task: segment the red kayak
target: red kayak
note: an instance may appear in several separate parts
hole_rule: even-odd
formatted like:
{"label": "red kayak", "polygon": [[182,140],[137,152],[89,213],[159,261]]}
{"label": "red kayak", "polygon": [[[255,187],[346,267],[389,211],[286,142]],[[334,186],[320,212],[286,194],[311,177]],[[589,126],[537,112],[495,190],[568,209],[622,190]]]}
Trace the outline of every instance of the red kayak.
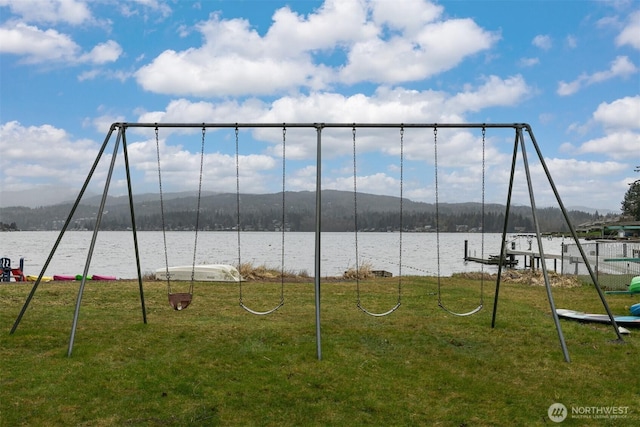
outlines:
{"label": "red kayak", "polygon": [[74,275],[54,275],[53,278],[54,281],[74,281],[76,280],[76,276]]}
{"label": "red kayak", "polygon": [[92,278],[92,280],[97,281],[109,281],[116,280],[118,279],[114,276],[100,275],[93,275]]}

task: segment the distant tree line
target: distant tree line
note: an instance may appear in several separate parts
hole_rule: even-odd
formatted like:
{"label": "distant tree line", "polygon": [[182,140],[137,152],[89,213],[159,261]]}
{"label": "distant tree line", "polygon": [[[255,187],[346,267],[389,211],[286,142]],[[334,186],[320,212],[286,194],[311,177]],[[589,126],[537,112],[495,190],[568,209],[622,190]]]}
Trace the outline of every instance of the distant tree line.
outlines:
{"label": "distant tree line", "polygon": [[[445,232],[483,232],[483,206],[478,203],[440,204],[437,218],[435,205],[404,200],[402,222],[399,213],[399,198],[394,197],[363,194],[358,196],[357,222],[359,231],[397,231],[402,227],[406,231],[428,232],[438,230]],[[313,192],[287,192],[285,199],[285,222],[282,221],[282,193],[266,195],[241,195],[240,230],[271,231],[281,230],[309,232],[315,230],[315,196]],[[134,210],[137,231],[168,230],[195,230],[197,198],[192,195],[165,195],[165,212],[161,212],[158,198],[146,195],[137,199]],[[15,207],[0,209],[0,217],[5,221],[10,221],[9,228],[27,230],[61,230],[71,210],[71,203],[37,208]],[[237,199],[234,193],[202,196],[199,223],[199,230],[235,230],[238,222]],[[323,191],[322,230],[334,232],[353,232],[355,225],[354,193],[337,191]],[[128,196],[108,199],[101,223],[101,230],[126,230],[132,227]],[[530,206],[511,206],[507,232],[535,232]],[[67,229],[94,229],[98,209],[95,201],[89,200],[87,204],[79,204]],[[543,208],[536,211],[542,232],[567,232],[568,227],[560,210],[556,208]],[[505,216],[504,205],[491,204],[484,207],[484,232],[502,232]],[[601,219],[601,215],[578,211],[570,211],[569,215],[574,225]]]}
{"label": "distant tree line", "polygon": [[[438,225],[440,231],[446,232],[467,231],[482,231],[482,215],[469,213],[440,215],[438,222],[434,214],[426,213],[405,213],[402,220],[402,228],[406,231],[435,231]],[[366,212],[358,215],[358,231],[399,231],[401,225],[398,213],[382,212]],[[240,229],[246,231],[280,231],[282,227],[281,215],[266,212],[241,215]],[[236,230],[237,218],[230,214],[214,213],[201,213],[198,229],[214,231]],[[311,232],[315,230],[315,212],[293,212],[286,216],[284,228],[289,231]],[[180,231],[194,230],[195,223],[194,212],[183,212],[165,213],[165,230]],[[339,216],[328,215],[322,218],[322,230],[329,232],[351,232],[355,230],[354,215]],[[157,231],[163,228],[161,215],[154,215],[136,218],[137,229],[141,231]],[[511,214],[509,224],[509,232],[519,231],[524,232],[533,231],[533,221],[519,214]],[[113,216],[104,218],[101,222],[101,230],[124,230],[131,226],[129,218],[115,218]],[[484,222],[486,232],[501,232],[504,224],[504,214],[487,213]],[[82,228],[91,229],[95,226],[94,220],[87,220],[81,223]]]}
{"label": "distant tree line", "polygon": [[19,231],[19,229],[15,221],[10,224],[7,224],[3,222],[0,221],[0,231]]}

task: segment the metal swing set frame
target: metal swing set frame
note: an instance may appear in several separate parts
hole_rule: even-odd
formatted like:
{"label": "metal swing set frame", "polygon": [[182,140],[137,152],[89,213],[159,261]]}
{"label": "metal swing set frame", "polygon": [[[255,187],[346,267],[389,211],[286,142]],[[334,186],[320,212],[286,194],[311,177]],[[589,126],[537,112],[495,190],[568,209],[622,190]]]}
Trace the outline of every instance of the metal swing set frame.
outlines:
{"label": "metal swing set frame", "polygon": [[[111,125],[67,218],[10,332],[15,333],[61,241],[105,151],[112,138],[116,134],[113,151],[96,220],[76,301],[67,355],[72,354],[81,302],[112,177],[120,143],[123,151],[138,281],[143,322],[147,321],[135,219],[131,175],[127,147],[126,130],[130,128],[198,128],[203,130],[203,141],[206,128],[229,128],[237,130],[243,128],[281,128],[285,131],[289,128],[315,128],[317,137],[316,152],[316,190],[314,278],[317,359],[322,360],[320,309],[321,283],[320,273],[321,253],[322,142],[322,131],[329,128],[348,128],[353,130],[361,128],[400,129],[402,142],[404,132],[410,129],[434,129],[434,148],[437,157],[436,133],[438,129],[482,129],[484,154],[484,132],[491,129],[513,129],[515,133],[511,168],[502,238],[503,243],[506,238],[517,159],[520,149],[529,193],[533,220],[540,256],[544,259],[544,253],[526,149],[525,136],[527,133],[560,209],[619,341],[623,339],[593,270],[590,265],[542,155],[530,125],[526,123],[139,123],[117,122]],[[541,263],[548,300],[565,361],[571,362],[556,310],[546,265]],[[500,277],[506,254],[501,250],[495,292],[491,326],[495,328],[500,286]],[[468,313],[454,313],[447,309],[442,302],[439,288],[438,294],[439,306],[455,315],[471,315],[482,309],[482,292],[480,306]],[[282,306],[283,300],[274,309],[259,313],[244,306],[241,295],[240,305],[246,310],[255,314],[269,314]],[[376,316],[386,315],[395,311],[400,305],[400,293],[401,287],[399,282],[398,293],[398,304],[386,313],[367,313]],[[483,203],[484,199],[484,157],[483,153]],[[284,144],[283,140],[283,186],[284,182]],[[366,312],[360,305],[358,289],[358,307]],[[354,193],[355,189],[355,164],[354,160]],[[355,136],[354,132],[354,159],[355,155]],[[239,195],[239,181],[237,181],[237,190]]]}

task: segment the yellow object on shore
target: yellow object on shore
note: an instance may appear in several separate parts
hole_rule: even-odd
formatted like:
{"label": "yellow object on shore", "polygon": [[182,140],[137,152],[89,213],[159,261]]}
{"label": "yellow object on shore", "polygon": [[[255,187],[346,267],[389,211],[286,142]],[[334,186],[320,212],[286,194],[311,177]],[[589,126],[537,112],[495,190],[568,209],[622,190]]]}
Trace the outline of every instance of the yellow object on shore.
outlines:
{"label": "yellow object on shore", "polygon": [[[39,276],[31,275],[26,275],[26,281],[36,281],[38,277]],[[53,280],[53,277],[43,276],[41,280],[41,281],[48,282]]]}

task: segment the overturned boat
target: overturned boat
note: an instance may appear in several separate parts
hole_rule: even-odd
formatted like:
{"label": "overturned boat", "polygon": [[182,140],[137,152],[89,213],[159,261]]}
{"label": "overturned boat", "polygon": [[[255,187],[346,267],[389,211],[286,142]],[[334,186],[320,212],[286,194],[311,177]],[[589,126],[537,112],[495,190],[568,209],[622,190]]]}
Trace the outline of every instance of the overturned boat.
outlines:
{"label": "overturned boat", "polygon": [[177,266],[166,268],[160,268],[155,271],[155,276],[157,280],[166,280],[168,275],[170,280],[181,281],[191,281],[193,272],[193,281],[240,282],[241,277],[238,271],[234,266],[223,264],[206,264],[202,265]]}

